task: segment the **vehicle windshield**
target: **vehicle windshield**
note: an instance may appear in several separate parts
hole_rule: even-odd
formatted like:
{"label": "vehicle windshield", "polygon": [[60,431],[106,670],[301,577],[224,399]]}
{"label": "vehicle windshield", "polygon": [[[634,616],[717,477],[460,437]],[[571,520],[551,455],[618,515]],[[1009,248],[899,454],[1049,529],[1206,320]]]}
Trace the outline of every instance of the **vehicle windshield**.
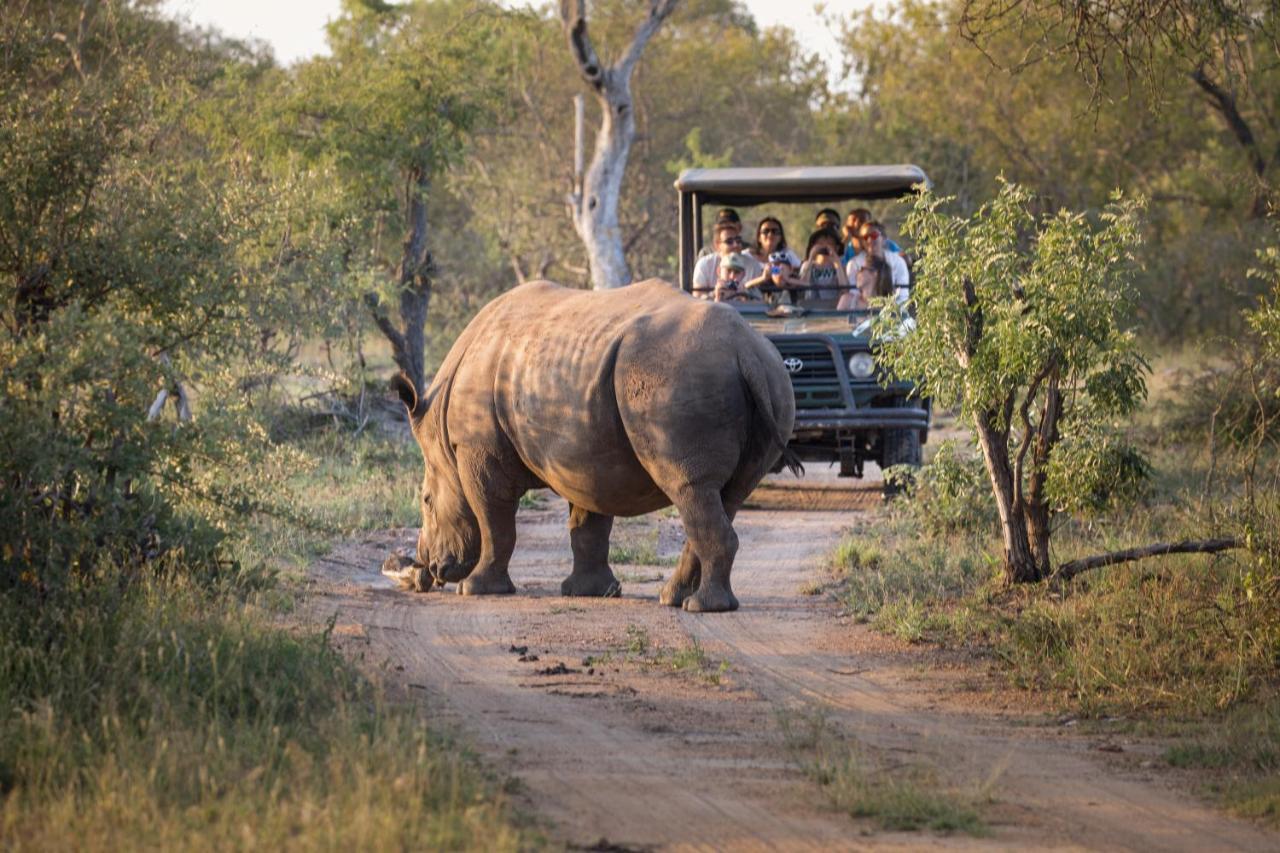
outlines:
{"label": "vehicle windshield", "polygon": [[827,310],[823,311],[810,311],[790,316],[770,316],[765,306],[733,304],[750,324],[762,333],[771,334],[785,333],[793,334],[866,334],[855,330],[876,313],[868,310],[844,311]]}

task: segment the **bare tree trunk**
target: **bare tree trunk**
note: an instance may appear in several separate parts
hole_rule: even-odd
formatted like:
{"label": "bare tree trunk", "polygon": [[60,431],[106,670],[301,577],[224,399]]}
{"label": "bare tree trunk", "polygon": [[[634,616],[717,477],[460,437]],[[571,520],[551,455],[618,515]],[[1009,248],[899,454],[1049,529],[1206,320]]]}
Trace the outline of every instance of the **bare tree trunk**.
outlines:
{"label": "bare tree trunk", "polygon": [[400,323],[399,329],[387,314],[376,294],[366,295],[366,301],[379,328],[391,343],[394,362],[412,382],[420,400],[425,393],[425,328],[431,293],[432,258],[427,248],[428,219],[427,214],[427,194],[430,187],[429,175],[424,168],[418,167],[411,171],[408,206],[408,228],[403,244],[403,252],[397,275],[400,289],[399,311]]}
{"label": "bare tree trunk", "polygon": [[602,115],[592,158],[580,185],[575,187],[568,200],[575,228],[587,250],[592,285],[596,290],[618,287],[631,283],[632,275],[626,261],[618,218],[618,209],[622,183],[635,133],[634,106],[630,88],[631,74],[648,42],[674,10],[678,0],[649,0],[647,15],[618,61],[609,67],[602,63],[589,38],[584,0],[560,0],[560,15],[572,55],[583,77],[597,97]]}

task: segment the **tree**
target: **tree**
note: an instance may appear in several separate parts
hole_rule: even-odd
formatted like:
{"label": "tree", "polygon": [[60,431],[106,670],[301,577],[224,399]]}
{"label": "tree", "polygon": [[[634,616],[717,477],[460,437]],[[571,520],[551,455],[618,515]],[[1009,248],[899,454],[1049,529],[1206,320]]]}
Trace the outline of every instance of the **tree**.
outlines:
{"label": "tree", "polygon": [[889,305],[876,320],[883,343],[879,358],[895,376],[916,380],[921,395],[933,397],[940,406],[958,405],[974,426],[991,483],[1003,533],[1005,578],[1011,582],[1039,581],[1051,574],[1050,541],[1054,513],[1077,507],[1106,493],[1118,471],[1133,474],[1142,467],[1111,435],[1109,419],[1133,410],[1145,396],[1144,362],[1126,325],[1131,313],[1131,268],[1139,238],[1138,204],[1116,198],[1094,225],[1083,215],[1063,211],[1038,218],[1031,212],[1031,193],[1016,184],[1003,183],[997,196],[966,219],[941,212],[942,198],[922,194],[904,226],[922,253],[912,299],[916,314],[915,330],[903,335],[899,313]]}
{"label": "tree", "polygon": [[[1240,329],[1239,308],[1251,302],[1256,287],[1244,274],[1265,230],[1246,214],[1254,203],[1255,182],[1248,159],[1169,56],[1148,71],[1159,78],[1150,85],[1127,85],[1120,56],[1106,57],[1103,80],[1095,87],[1083,85],[1078,72],[1058,57],[1046,56],[1031,34],[1016,26],[986,33],[979,48],[961,36],[962,3],[903,1],[890,12],[868,12],[849,19],[841,39],[858,87],[816,118],[831,157],[858,162],[916,162],[923,166],[937,187],[956,199],[954,210],[969,213],[991,197],[999,174],[1034,191],[1038,210],[1102,208],[1114,187],[1150,199],[1144,220],[1144,267],[1135,280],[1140,293],[1137,310],[1147,332],[1167,339]],[[1245,114],[1262,126],[1260,145],[1280,144],[1269,132],[1258,91]]]}
{"label": "tree", "polygon": [[[44,592],[110,562],[130,569],[174,553],[207,568],[217,560],[216,546],[236,519],[255,507],[267,484],[236,480],[264,445],[236,390],[236,360],[247,356],[257,327],[256,299],[279,284],[261,247],[279,235],[276,205],[288,192],[258,174],[236,141],[212,131],[204,110],[235,97],[235,80],[255,78],[267,68],[260,58],[232,43],[200,40],[134,4],[46,0],[0,9],[0,368],[0,588]],[[158,389],[170,386],[178,375],[194,381],[214,405],[198,406],[189,423],[147,417]]]}
{"label": "tree", "polygon": [[601,120],[591,161],[580,187],[574,187],[570,202],[575,227],[587,250],[592,284],[597,290],[629,284],[632,277],[626,261],[618,218],[618,209],[622,183],[636,130],[635,111],[631,88],[631,76],[647,44],[674,10],[679,0],[649,0],[648,12],[617,61],[607,66],[601,60],[588,34],[585,0],[560,0],[560,14],[570,51],[581,75],[595,94],[601,110]]}
{"label": "tree", "polygon": [[[331,247],[326,263],[336,264],[368,308],[376,326],[391,344],[394,362],[422,394],[426,385],[425,331],[437,269],[433,257],[428,205],[445,170],[460,161],[472,131],[488,116],[504,66],[492,39],[501,19],[495,9],[472,3],[411,3],[396,5],[348,0],[343,15],[329,26],[330,56],[310,61],[299,69],[292,94],[286,96],[278,146],[303,156],[310,179],[331,187],[326,208],[308,224],[320,230],[317,243]],[[386,253],[383,247],[385,231],[402,233],[398,253]]]}
{"label": "tree", "polygon": [[1119,67],[1125,75],[1158,92],[1170,86],[1170,71],[1192,84],[1246,162],[1250,183],[1249,217],[1257,220],[1266,216],[1276,189],[1276,174],[1280,167],[1280,136],[1275,121],[1278,62],[1280,58],[1280,7],[1272,0],[1084,0],[963,0],[959,24],[966,36],[981,46],[1008,28],[1018,32],[1029,48],[1020,65],[1067,53],[1096,95],[1103,94],[1103,84]]}
{"label": "tree", "polygon": [[[785,27],[760,30],[740,6],[728,0],[700,0],[681,4],[650,41],[632,76],[636,135],[627,166],[625,192],[619,197],[618,216],[622,247],[628,266],[639,275],[674,276],[675,246],[671,220],[672,180],[684,165],[802,163],[827,155],[814,153],[811,105],[825,99],[826,70]],[[574,134],[573,111],[567,108],[582,86],[579,71],[566,55],[560,17],[526,11],[503,30],[503,52],[513,64],[499,110],[504,121],[487,123],[474,134],[465,167],[450,174],[450,184],[470,208],[471,224],[491,242],[517,280],[546,276],[570,284],[586,285],[591,278],[585,247],[576,234],[572,209],[565,216],[566,200],[575,185],[573,163],[565,144]],[[631,39],[635,25],[635,3],[601,0],[590,7],[592,41],[602,51]],[[586,104],[586,125],[601,121],[596,98]],[[696,95],[690,96],[690,81],[696,81]]]}

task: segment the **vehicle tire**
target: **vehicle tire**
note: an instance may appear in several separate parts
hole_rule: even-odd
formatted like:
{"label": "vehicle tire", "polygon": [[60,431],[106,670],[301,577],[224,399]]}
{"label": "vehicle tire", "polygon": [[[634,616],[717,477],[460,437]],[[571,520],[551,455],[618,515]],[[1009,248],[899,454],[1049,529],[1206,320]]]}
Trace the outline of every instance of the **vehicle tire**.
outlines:
{"label": "vehicle tire", "polygon": [[[885,430],[882,440],[882,469],[900,465],[906,465],[918,468],[922,463],[921,435],[918,429]],[[901,489],[898,485],[886,481],[882,489],[885,500],[895,497]]]}

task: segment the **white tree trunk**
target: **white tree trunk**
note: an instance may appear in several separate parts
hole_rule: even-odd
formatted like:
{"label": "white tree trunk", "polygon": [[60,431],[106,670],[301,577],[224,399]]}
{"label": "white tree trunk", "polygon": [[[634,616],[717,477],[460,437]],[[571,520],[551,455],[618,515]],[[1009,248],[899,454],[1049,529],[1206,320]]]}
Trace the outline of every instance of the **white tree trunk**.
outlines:
{"label": "white tree trunk", "polygon": [[674,10],[678,0],[649,0],[647,15],[619,60],[611,66],[605,66],[598,57],[588,35],[584,0],[561,0],[560,13],[571,52],[585,81],[590,85],[600,105],[602,116],[591,161],[581,182],[570,195],[569,204],[574,225],[587,250],[592,286],[596,289],[614,288],[630,283],[632,276],[626,261],[618,216],[622,183],[635,133],[634,107],[630,87],[631,74],[648,42]]}

